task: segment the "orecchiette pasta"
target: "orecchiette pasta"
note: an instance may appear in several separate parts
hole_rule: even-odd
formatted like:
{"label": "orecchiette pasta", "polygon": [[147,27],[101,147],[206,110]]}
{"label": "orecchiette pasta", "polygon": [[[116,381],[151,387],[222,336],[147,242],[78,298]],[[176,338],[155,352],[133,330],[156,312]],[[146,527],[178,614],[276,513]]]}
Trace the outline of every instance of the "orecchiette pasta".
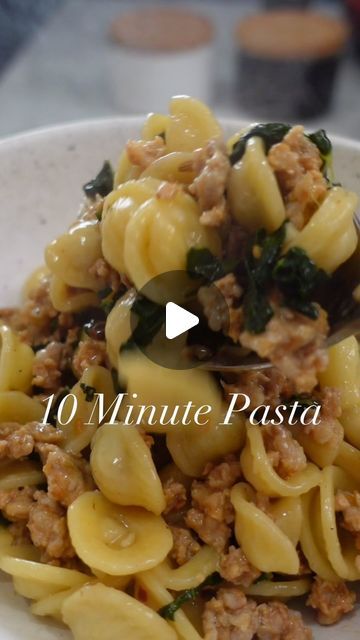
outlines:
{"label": "orecchiette pasta", "polygon": [[27,344],[23,343],[12,329],[4,324],[0,326],[0,392],[9,391],[21,391],[27,393],[31,390],[32,366],[34,355],[32,350]]}
{"label": "orecchiette pasta", "polygon": [[261,429],[257,426],[249,425],[247,431],[247,442],[241,456],[241,462],[245,478],[251,484],[259,491],[263,492],[266,495],[275,497],[280,496],[298,496],[305,493],[318,484],[320,479],[320,474],[318,469],[313,463],[308,463],[304,470],[293,474],[289,479],[281,478],[271,464],[264,445]]}
{"label": "orecchiette pasta", "polygon": [[165,509],[166,503],[160,480],[153,462],[150,450],[137,430],[120,423],[115,425],[104,425],[98,429],[92,442],[91,469],[97,485],[105,496],[113,503],[126,506],[133,505],[144,508],[158,515]]}
{"label": "orecchiette pasta", "polygon": [[100,288],[97,280],[95,276],[91,274],[90,267],[102,256],[101,249],[101,238],[98,221],[88,221],[82,220],[76,224],[65,234],[53,242],[48,246],[45,254],[47,266],[55,276],[57,276],[70,287],[89,289],[95,291]]}
{"label": "orecchiette pasta", "polygon": [[201,147],[204,147],[209,140],[221,138],[222,133],[220,125],[214,117],[209,108],[199,101],[187,96],[177,96],[172,99],[170,103],[170,114],[165,131],[165,135],[166,145],[168,152],[179,151],[193,151]]}
{"label": "orecchiette pasta", "polygon": [[50,288],[50,298],[55,309],[60,312],[64,312],[75,313],[87,308],[98,306],[99,301],[95,292],[84,289],[71,287],[62,280],[61,278],[54,275],[51,281]]}
{"label": "orecchiette pasta", "polygon": [[99,584],[97,585],[86,585],[65,599],[62,608],[62,615],[65,622],[70,628],[76,640],[97,640],[100,636],[105,640],[112,640],[116,637],[132,640],[146,640],[149,636],[149,628],[151,633],[160,640],[176,640],[176,634],[164,620],[147,606],[123,592]]}
{"label": "orecchiette pasta", "polygon": [[70,507],[68,511],[68,522],[72,543],[78,555],[86,564],[106,573],[117,576],[134,574],[153,567],[162,562],[172,547],[172,537],[170,532],[162,518],[142,509],[134,507],[121,507],[110,502],[98,492],[87,492],[80,496]]}
{"label": "orecchiette pasta", "polygon": [[[358,199],[355,193],[345,191],[342,187],[333,187],[328,193],[324,201],[314,215],[302,230],[294,235],[287,247],[296,246],[304,249],[313,261],[327,272],[332,273],[351,256],[357,246],[357,236],[353,218]],[[329,251],[330,245],[332,249]]]}
{"label": "orecchiette pasta", "polygon": [[285,210],[278,184],[266,158],[262,140],[256,137],[249,140],[243,158],[232,168],[229,181],[229,204],[234,216],[238,222],[252,231],[260,227],[264,227],[271,232],[276,229],[285,221]]}
{"label": "orecchiette pasta", "polygon": [[[266,572],[277,572],[292,575],[297,574],[299,570],[299,559],[296,550],[296,545],[286,533],[291,532],[292,539],[297,537],[294,524],[283,532],[283,527],[250,501],[251,489],[246,485],[237,484],[233,488],[231,494],[231,500],[235,510],[235,535],[249,561],[260,570]],[[291,510],[289,517],[301,525],[301,511]]]}

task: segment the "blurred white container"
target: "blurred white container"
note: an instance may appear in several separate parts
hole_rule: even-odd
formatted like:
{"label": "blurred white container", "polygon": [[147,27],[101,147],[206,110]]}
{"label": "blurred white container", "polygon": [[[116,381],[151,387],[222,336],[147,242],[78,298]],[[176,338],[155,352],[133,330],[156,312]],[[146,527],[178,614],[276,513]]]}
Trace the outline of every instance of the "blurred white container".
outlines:
{"label": "blurred white container", "polygon": [[212,23],[206,18],[186,10],[159,8],[139,10],[121,15],[112,23],[110,33],[114,44],[110,58],[113,93],[117,106],[123,113],[143,113],[149,111],[162,111],[167,110],[170,97],[176,94],[188,94],[207,102],[211,102],[212,94],[213,66],[213,47],[214,31]]}

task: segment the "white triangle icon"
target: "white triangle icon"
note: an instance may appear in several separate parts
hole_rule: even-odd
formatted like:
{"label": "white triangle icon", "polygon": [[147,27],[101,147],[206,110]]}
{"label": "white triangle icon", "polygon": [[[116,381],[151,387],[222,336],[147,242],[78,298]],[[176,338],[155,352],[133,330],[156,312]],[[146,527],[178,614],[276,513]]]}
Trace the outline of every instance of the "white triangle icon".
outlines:
{"label": "white triangle icon", "polygon": [[173,339],[197,325],[199,322],[199,318],[195,315],[178,305],[172,302],[166,303],[166,321],[165,326],[166,338]]}

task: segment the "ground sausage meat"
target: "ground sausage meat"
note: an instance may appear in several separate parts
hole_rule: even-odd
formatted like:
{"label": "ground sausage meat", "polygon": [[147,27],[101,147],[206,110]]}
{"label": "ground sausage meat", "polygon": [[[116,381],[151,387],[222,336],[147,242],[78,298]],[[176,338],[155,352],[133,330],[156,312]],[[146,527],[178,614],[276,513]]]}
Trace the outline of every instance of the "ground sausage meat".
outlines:
{"label": "ground sausage meat", "polygon": [[121,283],[119,274],[106,262],[104,258],[98,258],[95,262],[89,269],[89,274],[94,277],[95,277],[98,282],[99,289],[105,289],[108,287],[116,292],[120,289]]}
{"label": "ground sausage meat", "polygon": [[165,154],[165,144],[163,138],[160,136],[156,136],[155,138],[149,141],[137,140],[131,140],[127,143],[126,148],[128,158],[131,164],[138,166],[142,169],[145,169],[154,161]]}
{"label": "ground sausage meat", "polygon": [[50,425],[46,425],[36,422],[32,422],[22,425],[15,423],[2,423],[0,426],[0,460],[6,458],[12,460],[21,458],[30,455],[33,451],[36,443],[44,443],[59,444],[62,440],[62,433]]}
{"label": "ground sausage meat", "polygon": [[271,148],[268,155],[268,162],[274,171],[284,198],[287,216],[298,229],[302,229],[325,198],[327,191],[327,182],[322,172],[323,162],[318,149],[314,143],[310,141],[308,137],[304,135],[304,128],[298,125],[292,128],[282,141]]}
{"label": "ground sausage meat", "polygon": [[198,201],[202,214],[200,219],[201,223],[207,226],[218,227],[222,225],[227,220],[226,201],[224,196],[230,169],[230,163],[225,148],[221,147],[217,141],[213,140],[208,142],[207,146],[200,153],[195,152],[197,155],[194,164],[198,174],[189,188],[190,193],[195,196]]}
{"label": "ground sausage meat", "polygon": [[327,444],[334,448],[341,445],[344,435],[343,429],[337,418],[341,416],[341,394],[339,390],[327,387],[319,392],[314,394],[315,399],[319,401],[321,405],[320,420],[319,424],[311,423],[302,427],[305,433],[311,437],[315,442],[322,445]]}
{"label": "ground sausage meat", "polygon": [[237,548],[230,545],[228,553],[221,555],[219,572],[223,579],[231,583],[239,586],[248,587],[259,578],[261,574],[247,559],[241,548]]}
{"label": "ground sausage meat", "polygon": [[258,622],[257,633],[256,637],[260,640],[312,640],[312,633],[310,629],[306,627],[299,613],[289,609],[283,602],[271,602],[260,604],[257,608]]}
{"label": "ground sausage meat", "polygon": [[11,522],[19,522],[28,520],[30,508],[33,503],[33,497],[36,490],[30,486],[25,488],[16,489],[9,491],[0,491],[0,509],[4,517]]}
{"label": "ground sausage meat", "polygon": [[[221,331],[226,335],[239,335],[243,324],[243,314],[242,309],[237,306],[239,302],[243,292],[234,275],[231,273],[214,282],[212,286],[200,287],[197,295],[202,307],[208,323],[209,328],[213,331]],[[218,294],[217,290],[222,294]]]}
{"label": "ground sausage meat", "polygon": [[[338,514],[339,522],[341,526],[353,535],[356,547],[360,552],[360,492],[356,491],[341,491],[339,490],[335,497],[335,509]],[[356,566],[360,571],[360,554],[356,556],[355,561]]]}
{"label": "ground sausage meat", "polygon": [[242,332],[240,339],[241,344],[255,352],[261,357],[269,360],[288,378],[293,382],[297,393],[310,393],[317,383],[317,374],[325,369],[328,361],[325,345],[325,341],[328,330],[328,325],[325,312],[319,308],[319,315],[317,319],[311,319],[286,307],[276,306],[274,310],[274,315],[268,323],[264,332],[260,334],[253,334],[247,331]]}
{"label": "ground sausage meat", "polygon": [[241,590],[237,588],[225,588],[219,590],[218,595],[206,604],[203,616],[203,624],[205,635],[205,640],[259,640],[312,640],[311,630],[305,626],[299,613],[288,609],[286,605],[278,601],[257,605],[253,600],[248,600]]}
{"label": "ground sausage meat", "polygon": [[349,590],[344,582],[332,582],[323,580],[317,576],[313,583],[310,595],[307,601],[307,605],[313,608],[317,611],[317,619],[320,624],[327,625],[335,624],[346,614],[353,610],[356,597],[355,593]]}
{"label": "ground sausage meat", "polygon": [[41,444],[35,447],[40,454],[44,465],[43,470],[47,480],[48,486],[48,494],[50,498],[58,502],[66,508],[79,496],[86,491],[94,488],[88,464],[85,460],[67,453],[55,445]]}
{"label": "ground sausage meat", "polygon": [[258,626],[258,619],[255,601],[248,600],[240,589],[235,588],[219,589],[216,597],[211,599],[205,606],[203,617],[204,640],[253,640]]}
{"label": "ground sausage meat", "polygon": [[195,540],[190,531],[181,527],[176,527],[172,526],[170,527],[173,537],[173,547],[170,553],[170,557],[175,561],[177,565],[181,566],[190,560],[201,548],[199,543]]}
{"label": "ground sausage meat", "polygon": [[[47,342],[47,338],[52,332],[52,325],[58,314],[52,304],[49,294],[49,288],[50,280],[48,276],[44,276],[39,283],[29,294],[23,305],[20,309],[13,309],[11,313],[7,313],[6,321],[19,335],[21,339],[32,345],[43,344],[45,336]],[[1,312],[2,317],[4,312]]]}
{"label": "ground sausage meat", "polygon": [[172,477],[164,483],[163,488],[166,503],[166,507],[163,513],[166,515],[173,512],[178,512],[182,510],[185,506],[187,502],[187,494],[185,486],[181,482],[175,481]]}
{"label": "ground sausage meat", "polygon": [[212,546],[219,552],[224,552],[231,535],[230,525],[234,522],[234,510],[230,500],[230,488],[241,478],[241,470],[239,461],[233,456],[228,456],[220,464],[209,463],[205,468],[202,480],[194,480],[191,489],[192,507],[187,513],[185,518],[186,524],[196,532],[203,542]]}
{"label": "ground sausage meat", "polygon": [[104,341],[89,339],[80,341],[77,349],[72,360],[72,367],[75,374],[79,379],[89,366],[98,365],[104,365],[106,362],[106,345]]}
{"label": "ground sausage meat", "polygon": [[41,349],[36,353],[33,364],[32,371],[33,377],[32,382],[33,386],[41,388],[50,391],[54,391],[58,389],[62,375],[62,371],[67,367],[67,360],[65,354],[65,345],[59,342],[51,341],[45,348]]}
{"label": "ground sausage meat", "polygon": [[305,470],[307,463],[306,457],[302,447],[293,437],[289,429],[282,425],[270,425],[263,428],[262,433],[263,433],[264,443],[269,459],[273,467],[282,478],[287,478],[300,471]]}
{"label": "ground sausage meat", "polygon": [[66,560],[75,557],[75,551],[71,543],[67,525],[66,510],[60,505],[44,491],[37,491],[34,495],[34,501],[29,510],[28,527],[33,544],[42,551],[44,561],[51,559],[62,559]]}
{"label": "ground sausage meat", "polygon": [[[290,381],[276,368],[272,368],[262,371],[261,370],[247,371],[238,374],[229,381],[223,381],[222,385],[227,396],[231,394],[246,394],[250,399],[249,412],[264,404],[274,408],[283,402],[284,399],[289,398],[294,395],[295,389],[294,384]],[[243,400],[239,397],[239,405],[243,406]]]}

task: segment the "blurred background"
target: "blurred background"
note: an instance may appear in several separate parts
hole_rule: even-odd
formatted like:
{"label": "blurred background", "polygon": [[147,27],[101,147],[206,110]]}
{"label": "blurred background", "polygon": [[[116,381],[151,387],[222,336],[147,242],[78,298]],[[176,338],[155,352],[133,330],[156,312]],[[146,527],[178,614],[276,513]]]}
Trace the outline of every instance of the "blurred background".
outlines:
{"label": "blurred background", "polygon": [[360,0],[328,0],[320,1],[292,0],[169,0],[165,2],[113,0],[0,0],[0,137],[31,128],[80,119],[156,110],[165,104],[172,86],[179,86],[178,94],[196,86],[199,98],[206,97],[219,115],[254,120],[304,120],[308,128],[323,126],[332,132],[360,140]]}

